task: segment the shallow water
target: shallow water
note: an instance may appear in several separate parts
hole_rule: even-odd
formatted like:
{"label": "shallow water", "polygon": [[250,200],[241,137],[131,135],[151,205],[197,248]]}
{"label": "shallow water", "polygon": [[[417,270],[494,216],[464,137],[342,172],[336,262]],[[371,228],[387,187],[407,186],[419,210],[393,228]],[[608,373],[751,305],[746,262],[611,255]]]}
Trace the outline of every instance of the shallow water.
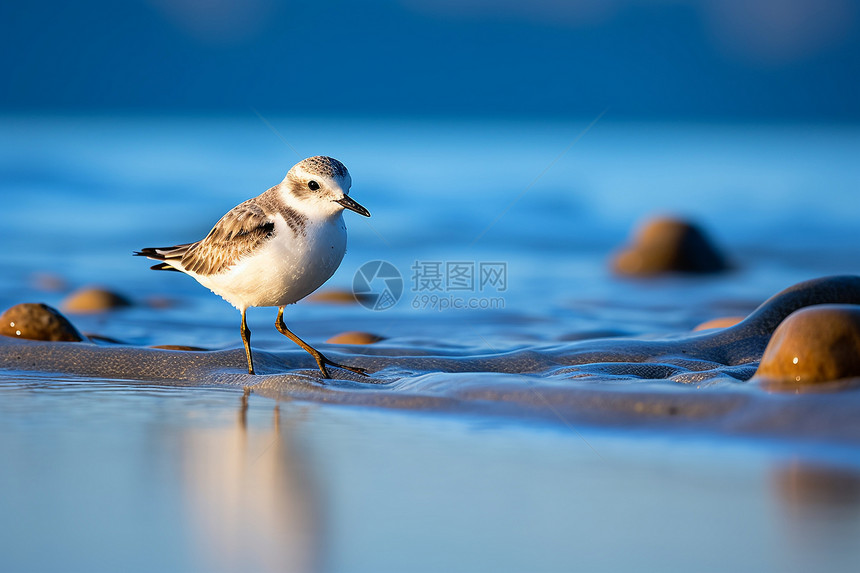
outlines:
{"label": "shallow water", "polygon": [[116,382],[36,377],[2,384],[0,405],[2,510],[3,570],[240,570],[417,571],[625,569],[634,564],[642,570],[852,570],[857,561],[856,539],[860,531],[860,458],[854,448],[774,441],[752,442],[650,432],[624,433],[585,427],[570,429],[420,414],[407,415],[251,397],[244,403],[241,390],[125,386]]}
{"label": "shallow water", "polygon": [[[747,314],[771,294],[800,281],[825,274],[857,274],[860,234],[857,230],[860,130],[840,127],[617,124],[603,120],[577,140],[587,123],[313,121],[269,117],[277,133],[253,119],[6,118],[0,124],[0,232],[3,242],[0,302],[4,308],[19,302],[59,303],[74,286],[97,283],[128,294],[137,306],[105,314],[70,317],[81,330],[135,345],[177,344],[235,350],[236,368],[217,379],[238,380],[217,388],[33,370],[0,371],[0,485],[13,495],[2,497],[0,569],[138,569],[381,570],[560,570],[576,564],[589,570],[646,569],[851,569],[860,521],[860,459],[854,390],[828,396],[775,397],[730,377],[704,389],[622,376],[541,380],[508,373],[449,374],[458,363],[511,352],[540,357],[575,340],[606,336],[679,337],[710,317]],[[200,238],[225,210],[279,181],[297,157],[289,146],[305,156],[324,152],[344,160],[354,179],[352,195],[374,214],[369,221],[347,215],[350,251],[329,286],[348,289],[365,261],[390,260],[403,275],[403,298],[387,311],[303,302],[288,309],[286,322],[314,345],[341,331],[364,330],[387,337],[368,349],[324,346],[346,362],[352,352],[388,356],[393,365],[381,375],[398,391],[452,401],[419,408],[391,404],[383,387],[364,402],[395,410],[325,404],[362,391],[342,381],[324,392],[309,378],[263,384],[243,403],[237,312],[185,276],[150,272],[131,250]],[[612,278],[606,261],[642,217],[665,211],[695,217],[726,251],[737,270],[721,276],[631,281]],[[507,285],[429,290],[413,275],[437,263],[505,264]],[[254,343],[272,373],[313,363],[275,331],[273,309],[253,309],[248,315]],[[709,404],[719,416],[673,416],[653,425],[633,416],[670,400]],[[445,372],[410,367],[408,356],[445,356]],[[457,300],[495,301],[493,309],[464,310],[429,308]],[[528,404],[513,415],[484,405]],[[48,536],[57,551],[39,551]],[[565,403],[560,391],[578,391]]]}

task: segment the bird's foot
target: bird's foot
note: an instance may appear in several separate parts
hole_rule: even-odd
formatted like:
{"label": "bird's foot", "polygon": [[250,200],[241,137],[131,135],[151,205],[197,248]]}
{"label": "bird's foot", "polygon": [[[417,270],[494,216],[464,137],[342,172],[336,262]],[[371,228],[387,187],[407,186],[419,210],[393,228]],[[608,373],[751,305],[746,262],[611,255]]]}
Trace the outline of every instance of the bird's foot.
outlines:
{"label": "bird's foot", "polygon": [[331,378],[326,367],[326,366],[330,366],[350,371],[365,377],[370,376],[366,369],[359,367],[354,367],[340,364],[330,360],[320,353],[319,352],[318,356],[314,356],[322,373],[324,378],[328,379]]}

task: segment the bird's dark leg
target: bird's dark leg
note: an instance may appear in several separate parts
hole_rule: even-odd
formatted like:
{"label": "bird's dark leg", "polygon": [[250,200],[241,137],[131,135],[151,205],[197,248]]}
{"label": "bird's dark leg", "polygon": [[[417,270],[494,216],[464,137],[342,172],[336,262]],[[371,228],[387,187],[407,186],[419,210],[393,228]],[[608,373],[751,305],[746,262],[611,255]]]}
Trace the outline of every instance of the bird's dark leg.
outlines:
{"label": "bird's dark leg", "polygon": [[247,358],[249,374],[255,374],[250,344],[250,331],[247,326],[246,321],[246,309],[241,309],[241,334]]}
{"label": "bird's dark leg", "polygon": [[336,363],[328,359],[320,352],[305,342],[287,328],[283,320],[283,313],[284,307],[279,307],[276,323],[276,327],[278,331],[289,338],[314,357],[322,373],[324,378],[330,378],[326,366],[327,365],[351,371],[364,376],[368,375],[365,369],[358,367],[352,367]]}

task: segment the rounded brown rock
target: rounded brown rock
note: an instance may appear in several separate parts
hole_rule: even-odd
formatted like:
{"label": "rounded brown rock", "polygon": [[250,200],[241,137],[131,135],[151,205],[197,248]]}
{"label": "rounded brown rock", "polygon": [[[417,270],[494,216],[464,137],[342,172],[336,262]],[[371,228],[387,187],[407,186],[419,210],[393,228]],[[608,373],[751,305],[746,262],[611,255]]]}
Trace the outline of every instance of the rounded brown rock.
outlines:
{"label": "rounded brown rock", "polygon": [[707,236],[696,224],[684,220],[668,217],[658,217],[645,222],[635,234],[633,243],[615,255],[611,263],[613,271],[619,274],[635,276],[648,276],[671,272],[688,273],[712,273],[728,270],[728,265],[724,257]]}
{"label": "rounded brown rock", "polygon": [[777,327],[764,352],[754,379],[770,389],[791,389],[852,378],[860,377],[860,305],[821,304],[803,308],[791,314]]}
{"label": "rounded brown rock", "polygon": [[370,333],[358,331],[348,331],[335,335],[327,340],[328,343],[337,344],[342,344],[361,345],[372,344],[384,340],[384,337]]}
{"label": "rounded brown rock", "polygon": [[7,336],[34,340],[80,342],[85,340],[84,336],[74,327],[68,319],[55,309],[45,304],[39,303],[22,303],[9,308],[0,317],[0,334]]}
{"label": "rounded brown rock", "polygon": [[84,287],[72,293],[62,301],[61,306],[63,311],[71,313],[93,313],[98,312],[131,306],[131,301],[122,295],[99,287]]}

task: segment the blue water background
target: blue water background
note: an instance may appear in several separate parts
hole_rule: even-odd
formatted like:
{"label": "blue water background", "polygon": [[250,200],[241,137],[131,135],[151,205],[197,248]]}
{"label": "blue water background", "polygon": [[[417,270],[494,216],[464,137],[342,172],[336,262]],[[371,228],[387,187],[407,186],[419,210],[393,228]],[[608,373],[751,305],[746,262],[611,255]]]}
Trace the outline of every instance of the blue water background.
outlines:
{"label": "blue water background", "polygon": [[[153,329],[151,311],[134,311],[97,324],[99,333],[141,343],[181,343],[215,347],[236,344],[235,311],[185,276],[146,271],[145,261],[129,256],[133,250],[200,239],[226,210],[280,181],[299,155],[329,154],[343,160],[353,175],[352,196],[373,212],[369,221],[346,212],[350,246],[342,266],[326,286],[350,290],[356,269],[369,260],[390,260],[403,274],[405,290],[397,307],[380,313],[345,307],[329,309],[299,303],[287,313],[313,338],[332,335],[332,329],[376,331],[383,336],[445,336],[455,343],[475,342],[472,331],[448,328],[457,317],[466,316],[492,344],[508,345],[531,339],[552,340],[589,329],[641,333],[693,327],[698,320],[726,314],[742,314],[776,292],[800,280],[830,274],[857,272],[860,243],[857,229],[860,131],[852,127],[597,122],[590,130],[592,118],[568,122],[371,121],[367,120],[266,118],[267,124],[256,117],[246,119],[8,118],[2,123],[0,168],[4,207],[0,213],[4,269],[0,292],[5,305],[37,299],[57,305],[70,288],[95,283],[124,292],[141,303],[155,296],[183,301],[168,320],[182,320],[191,329]],[[699,222],[737,269],[723,276],[681,280],[630,281],[613,278],[607,261],[646,217],[671,213]],[[420,289],[412,268],[415,262],[504,262],[509,283],[505,292],[430,292]],[[502,312],[427,312],[423,294],[501,296]],[[257,342],[284,342],[270,327],[272,311],[252,310],[250,321],[261,326]],[[36,273],[54,273],[67,282],[68,288],[52,294],[32,290]],[[334,320],[316,331],[313,322]],[[499,320],[516,328],[498,329]]]}
{"label": "blue water background", "polygon": [[[405,277],[405,295],[392,310],[300,303],[288,309],[287,323],[315,345],[346,329],[381,333],[392,350],[427,344],[477,354],[548,344],[596,333],[681,334],[707,318],[748,312],[768,296],[798,281],[827,274],[859,272],[860,130],[843,126],[621,123],[591,118],[559,122],[302,119],[252,116],[232,119],[151,117],[5,117],[0,124],[0,264],[0,307],[31,301],[58,305],[76,286],[99,284],[128,295],[137,305],[111,313],[70,316],[82,330],[134,344],[191,344],[215,349],[239,347],[238,312],[184,275],[151,272],[132,250],[196,240],[229,208],[279,182],[299,155],[328,154],[343,160],[353,176],[352,196],[374,213],[369,221],[348,212],[349,253],[328,286],[349,290],[356,269],[372,259],[392,261]],[[400,413],[273,400],[253,395],[244,407],[240,390],[151,388],[118,380],[82,380],[50,373],[10,374],[0,384],[0,570],[289,571],[592,570],[851,570],[856,565],[860,460],[856,446],[829,443],[640,431],[484,419],[477,416]],[[736,266],[726,275],[629,281],[612,276],[607,262],[642,218],[665,212],[697,220]],[[411,269],[415,261],[505,262],[509,271],[503,309],[466,311],[415,309]],[[255,347],[281,350],[291,345],[273,329],[274,310],[257,308],[249,313]],[[45,290],[45,273],[66,285]]]}

